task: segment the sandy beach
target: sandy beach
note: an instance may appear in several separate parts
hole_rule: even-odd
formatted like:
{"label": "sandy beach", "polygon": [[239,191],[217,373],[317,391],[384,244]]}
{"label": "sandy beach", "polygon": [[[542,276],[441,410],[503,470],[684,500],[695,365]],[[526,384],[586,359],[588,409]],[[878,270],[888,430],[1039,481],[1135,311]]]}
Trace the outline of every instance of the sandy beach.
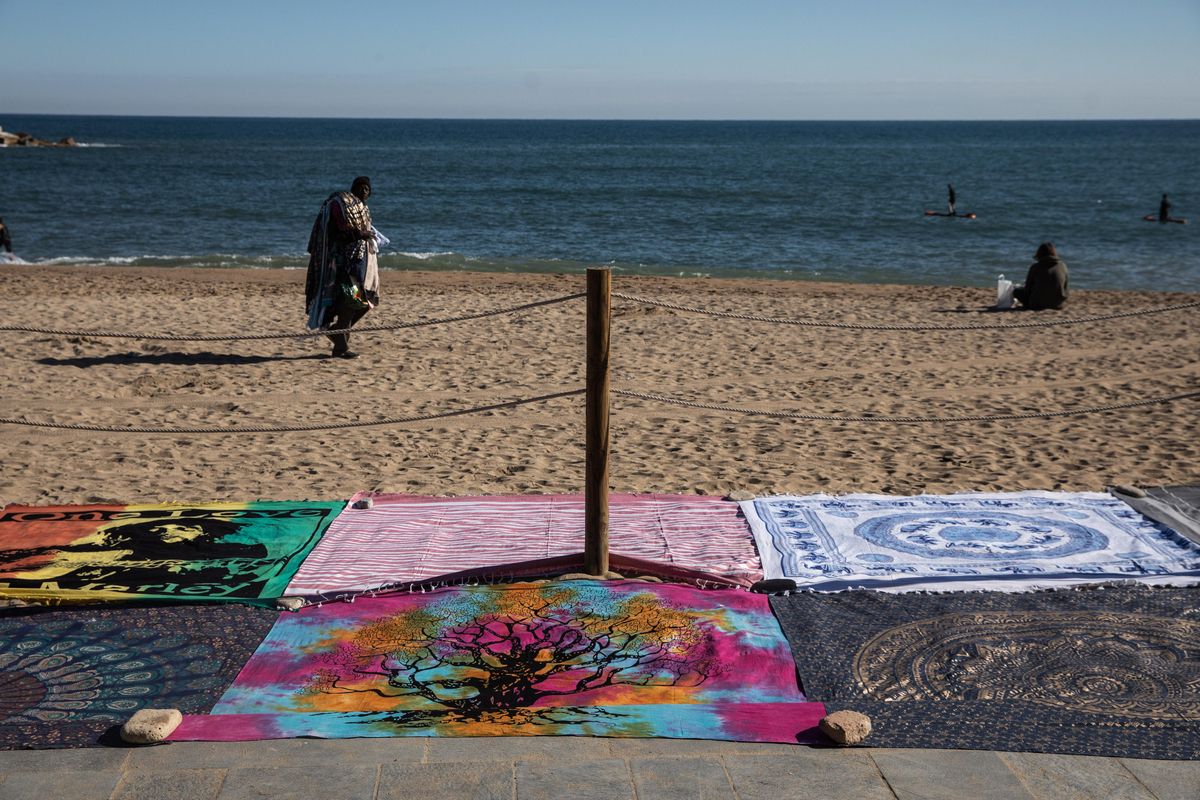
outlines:
{"label": "sandy beach", "polygon": [[[325,339],[196,343],[0,332],[0,416],[53,422],[145,427],[295,425],[375,419],[471,407],[582,387],[584,376],[584,303],[578,300],[505,316],[353,337],[356,361],[330,360]],[[1000,414],[1109,404],[1188,391],[1200,384],[1200,316],[1195,309],[1069,326],[1006,331],[874,332],[796,327],[685,314],[614,300],[613,388],[653,392],[704,402],[833,415],[925,415]],[[1109,483],[1170,484],[1200,480],[1200,416],[1195,399],[1122,411],[1036,421],[929,424],[803,422],[683,408],[614,397],[611,478],[614,491],[691,493],[936,492],[1035,489],[1099,490]],[[310,433],[154,435],[45,430],[4,424],[0,500],[29,504],[343,498],[361,489],[437,495],[579,492],[583,481],[583,397],[570,398],[437,421]],[[5,266],[0,269],[0,308],[6,325],[205,334],[303,330],[303,271]],[[993,300],[990,289],[832,284],[758,280],[674,279],[615,275],[613,290],[717,310],[783,317],[886,324],[1010,322],[1074,317],[1196,301],[1194,294],[1076,290],[1066,310],[998,315],[981,311]],[[383,325],[498,308],[584,291],[583,275],[388,272],[383,275],[383,304],[359,325]]]}

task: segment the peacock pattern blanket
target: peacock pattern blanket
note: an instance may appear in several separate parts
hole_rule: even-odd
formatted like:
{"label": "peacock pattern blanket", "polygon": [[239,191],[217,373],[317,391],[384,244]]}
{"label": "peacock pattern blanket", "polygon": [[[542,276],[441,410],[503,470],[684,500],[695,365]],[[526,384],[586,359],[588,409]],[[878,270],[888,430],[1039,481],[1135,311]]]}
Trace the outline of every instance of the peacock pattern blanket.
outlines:
{"label": "peacock pattern blanket", "polygon": [[270,629],[278,613],[273,610],[234,604],[215,606],[166,606],[106,608],[9,609],[0,614],[0,748],[82,747],[95,745],[134,713],[145,708],[177,708],[187,714],[208,712]]}
{"label": "peacock pattern blanket", "polygon": [[304,736],[327,737],[559,735],[702,738],[796,743],[813,737],[824,707],[806,702],[798,687],[788,646],[764,596],[735,590],[710,590],[632,581],[560,581],[440,589],[425,593],[401,593],[309,607],[281,618],[209,716],[188,717],[172,738],[178,740],[244,740]]}

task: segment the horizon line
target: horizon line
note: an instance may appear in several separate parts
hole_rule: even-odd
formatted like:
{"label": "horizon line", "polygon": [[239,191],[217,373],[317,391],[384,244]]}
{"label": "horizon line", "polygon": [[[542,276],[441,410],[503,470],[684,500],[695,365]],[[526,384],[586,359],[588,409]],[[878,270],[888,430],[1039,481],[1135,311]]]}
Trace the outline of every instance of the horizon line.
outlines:
{"label": "horizon line", "polygon": [[942,123],[1007,122],[1191,122],[1200,121],[1200,117],[1062,117],[940,118],[827,118],[813,119],[809,118],[691,117],[492,117],[468,117],[408,116],[389,117],[369,116],[313,116],[202,114],[112,114],[45,112],[8,112],[3,116],[20,117],[78,117],[101,118],[183,119],[306,120],[401,121],[496,122],[656,122],[801,123]]}

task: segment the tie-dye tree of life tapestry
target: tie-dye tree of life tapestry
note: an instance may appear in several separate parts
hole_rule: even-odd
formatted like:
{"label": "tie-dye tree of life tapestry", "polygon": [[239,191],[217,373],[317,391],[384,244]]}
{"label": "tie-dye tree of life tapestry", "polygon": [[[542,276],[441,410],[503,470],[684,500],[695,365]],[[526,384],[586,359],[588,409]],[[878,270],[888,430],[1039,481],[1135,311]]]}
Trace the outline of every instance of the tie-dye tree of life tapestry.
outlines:
{"label": "tie-dye tree of life tapestry", "polygon": [[823,713],[823,705],[803,702],[786,642],[763,596],[735,590],[712,591],[631,581],[605,582],[571,581],[450,588],[428,593],[408,593],[314,607],[281,618],[210,716],[189,717],[172,738],[230,740],[306,736],[333,737],[535,735],[542,734],[698,738],[785,742],[807,740]]}
{"label": "tie-dye tree of life tapestry", "polygon": [[260,502],[190,505],[107,505],[34,507],[10,505],[0,513],[0,597],[15,597],[49,603],[152,599],[180,601],[263,601],[281,596],[296,569],[344,504],[340,502]]}

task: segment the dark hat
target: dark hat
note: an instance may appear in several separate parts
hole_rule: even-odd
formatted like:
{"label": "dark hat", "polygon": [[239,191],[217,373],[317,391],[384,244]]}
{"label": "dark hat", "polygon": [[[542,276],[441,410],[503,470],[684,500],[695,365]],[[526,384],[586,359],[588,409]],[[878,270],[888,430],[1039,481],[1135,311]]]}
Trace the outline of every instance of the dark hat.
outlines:
{"label": "dark hat", "polygon": [[1035,258],[1053,257],[1057,257],[1057,252],[1055,247],[1051,242],[1047,241],[1040,244],[1035,254]]}
{"label": "dark hat", "polygon": [[351,191],[357,190],[360,186],[364,186],[369,189],[371,189],[371,182],[369,177],[365,176],[359,176],[354,179],[351,187]]}

